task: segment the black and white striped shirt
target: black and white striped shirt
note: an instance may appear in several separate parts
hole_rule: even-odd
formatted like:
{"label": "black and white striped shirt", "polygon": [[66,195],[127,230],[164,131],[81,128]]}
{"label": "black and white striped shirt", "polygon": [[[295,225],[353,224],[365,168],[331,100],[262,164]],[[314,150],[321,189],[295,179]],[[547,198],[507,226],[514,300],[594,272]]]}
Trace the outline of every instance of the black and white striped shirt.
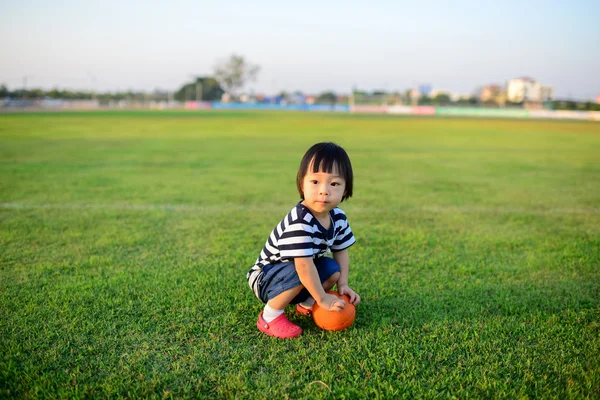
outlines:
{"label": "black and white striped shirt", "polygon": [[332,223],[329,229],[325,229],[301,202],[294,207],[272,231],[253,267],[249,272],[248,276],[254,271],[262,269],[265,265],[287,262],[300,257],[322,257],[329,249],[334,252],[346,249],[356,242],[344,212],[337,207],[329,212]]}

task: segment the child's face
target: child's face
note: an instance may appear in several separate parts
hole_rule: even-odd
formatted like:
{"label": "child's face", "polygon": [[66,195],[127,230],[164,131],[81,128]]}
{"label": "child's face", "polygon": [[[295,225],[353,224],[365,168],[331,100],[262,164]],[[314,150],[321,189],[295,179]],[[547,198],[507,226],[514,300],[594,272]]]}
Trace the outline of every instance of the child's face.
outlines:
{"label": "child's face", "polygon": [[336,207],[340,204],[345,193],[346,183],[339,173],[338,167],[334,165],[331,173],[321,172],[312,173],[313,167],[310,165],[303,179],[303,189],[304,199],[303,204],[309,208],[314,213],[323,215]]}

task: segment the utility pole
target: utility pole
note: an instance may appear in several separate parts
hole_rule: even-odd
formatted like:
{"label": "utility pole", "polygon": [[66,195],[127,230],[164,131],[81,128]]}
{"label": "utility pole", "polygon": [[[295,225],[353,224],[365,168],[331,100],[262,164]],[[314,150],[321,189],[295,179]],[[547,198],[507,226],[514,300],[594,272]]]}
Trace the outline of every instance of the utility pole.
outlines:
{"label": "utility pole", "polygon": [[25,93],[27,81],[28,76],[27,78],[27,76],[23,76],[23,81],[22,96],[21,96],[23,100],[25,97]]}
{"label": "utility pole", "polygon": [[91,100],[95,102],[97,100],[95,86],[96,88],[96,76],[89,72],[88,71],[88,76],[90,77],[92,85],[91,94]]}

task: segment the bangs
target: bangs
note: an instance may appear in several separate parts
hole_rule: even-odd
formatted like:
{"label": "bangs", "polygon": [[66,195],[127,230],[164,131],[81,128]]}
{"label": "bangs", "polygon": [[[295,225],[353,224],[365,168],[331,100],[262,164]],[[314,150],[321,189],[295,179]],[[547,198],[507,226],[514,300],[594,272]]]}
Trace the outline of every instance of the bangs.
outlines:
{"label": "bangs", "polygon": [[342,160],[340,160],[334,155],[322,152],[316,154],[310,162],[310,166],[306,169],[311,171],[313,173],[317,173],[322,172],[331,174],[337,169],[338,174],[346,180],[347,172],[344,168],[344,164]]}

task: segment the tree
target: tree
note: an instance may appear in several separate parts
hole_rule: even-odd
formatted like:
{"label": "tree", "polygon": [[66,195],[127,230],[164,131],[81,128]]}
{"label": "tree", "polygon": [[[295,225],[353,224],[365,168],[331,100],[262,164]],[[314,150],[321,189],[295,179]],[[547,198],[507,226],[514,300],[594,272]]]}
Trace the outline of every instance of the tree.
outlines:
{"label": "tree", "polygon": [[225,91],[235,98],[238,94],[238,90],[242,88],[247,82],[255,80],[260,68],[258,65],[251,64],[242,56],[232,54],[229,58],[220,62],[215,66],[214,75],[216,79],[225,90]]}
{"label": "tree", "polygon": [[590,111],[600,111],[600,104],[589,101],[585,103],[586,105],[586,109]]}
{"label": "tree", "polygon": [[46,96],[52,99],[58,99],[62,97],[61,92],[56,88],[54,88],[47,92],[46,91]]}
{"label": "tree", "polygon": [[412,100],[412,89],[406,89],[403,94],[402,96],[403,100],[403,103],[406,105],[411,105],[413,101]]}
{"label": "tree", "polygon": [[3,84],[1,85],[0,86],[0,99],[11,96],[10,95],[10,92],[7,86]]}
{"label": "tree", "polygon": [[418,104],[421,105],[430,105],[432,104],[432,100],[430,96],[423,94],[418,101]]}
{"label": "tree", "polygon": [[451,99],[449,95],[446,93],[438,93],[432,100],[434,104],[445,105],[447,105],[451,103]]}
{"label": "tree", "polygon": [[185,83],[178,91],[174,93],[174,99],[180,101],[192,101],[196,100],[197,89],[200,89],[200,100],[205,101],[220,101],[224,91],[214,77],[197,77],[194,82]]}
{"label": "tree", "polygon": [[30,98],[39,99],[44,97],[44,91],[40,88],[33,88],[28,91],[29,92],[29,96]]}
{"label": "tree", "polygon": [[335,93],[331,92],[322,92],[317,98],[317,103],[322,104],[328,104],[335,105],[337,101],[337,97]]}
{"label": "tree", "polygon": [[290,99],[290,94],[285,91],[281,91],[276,97],[278,100],[288,102]]}

